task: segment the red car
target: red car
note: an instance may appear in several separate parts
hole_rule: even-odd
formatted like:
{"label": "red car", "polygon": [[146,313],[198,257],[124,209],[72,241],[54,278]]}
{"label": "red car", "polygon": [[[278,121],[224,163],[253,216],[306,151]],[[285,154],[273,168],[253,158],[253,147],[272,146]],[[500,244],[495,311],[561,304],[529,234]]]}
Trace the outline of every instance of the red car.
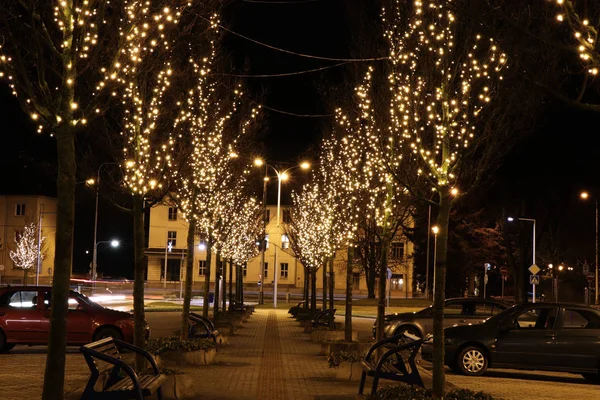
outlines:
{"label": "red car", "polygon": [[[31,286],[14,286],[0,288],[0,352],[8,351],[18,344],[35,345],[42,345],[47,344],[49,337],[51,287]],[[70,290],[69,297],[67,324],[67,345],[78,345],[87,343],[110,336],[133,343],[134,322],[133,315],[129,313],[105,308],[81,294]],[[149,330],[146,325],[146,336],[149,336]]]}

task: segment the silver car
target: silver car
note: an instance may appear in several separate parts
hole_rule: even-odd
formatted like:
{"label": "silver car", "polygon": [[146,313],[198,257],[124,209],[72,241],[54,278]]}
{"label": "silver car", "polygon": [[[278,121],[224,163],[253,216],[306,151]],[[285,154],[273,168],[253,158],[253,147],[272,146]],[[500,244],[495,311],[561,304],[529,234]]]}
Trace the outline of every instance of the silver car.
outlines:
{"label": "silver car", "polygon": [[[453,298],[445,300],[444,313],[444,327],[448,327],[462,325],[477,324],[498,313],[510,307],[508,304],[491,299],[471,298]],[[422,338],[433,331],[433,308],[431,306],[417,312],[389,314],[384,316],[384,337],[388,337],[405,332],[409,333]],[[373,325],[373,334],[375,338],[376,324]]]}

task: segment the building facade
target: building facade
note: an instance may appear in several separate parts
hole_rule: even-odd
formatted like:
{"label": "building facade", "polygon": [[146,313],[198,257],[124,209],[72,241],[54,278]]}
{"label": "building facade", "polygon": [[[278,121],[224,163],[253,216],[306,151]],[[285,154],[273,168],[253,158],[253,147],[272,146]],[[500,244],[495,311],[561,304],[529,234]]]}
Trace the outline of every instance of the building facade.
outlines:
{"label": "building facade", "polygon": [[22,284],[25,278],[25,271],[15,265],[10,256],[10,251],[15,249],[15,240],[23,231],[27,224],[36,223],[38,227],[39,237],[43,238],[39,260],[38,264],[27,271],[27,280],[29,284],[35,284],[37,275],[40,283],[50,283],[53,273],[56,226],[56,199],[42,196],[12,195],[0,196],[0,283]]}
{"label": "building facade", "polygon": [[[147,250],[148,264],[146,278],[149,283],[165,282],[171,284],[185,280],[185,268],[187,253],[187,237],[188,225],[183,214],[175,207],[164,205],[157,205],[151,209],[149,215],[148,246]],[[243,270],[245,287],[258,287],[259,282],[269,289],[274,283],[274,273],[273,266],[277,263],[278,287],[283,292],[288,288],[303,288],[305,278],[304,267],[295,256],[289,245],[289,240],[283,232],[283,225],[291,220],[289,207],[280,207],[280,228],[277,227],[277,206],[267,206],[266,247],[264,254],[265,274],[261,276],[262,253],[249,260]],[[408,289],[407,296],[412,296],[412,243],[405,241],[393,241],[391,248],[390,258],[391,278],[391,290],[404,292]],[[197,284],[204,282],[207,270],[205,245],[197,240],[194,249],[194,271],[193,282]],[[345,277],[346,272],[345,251],[339,251],[334,262],[335,275]],[[366,290],[366,282],[356,262],[354,286],[358,290]],[[216,258],[213,253],[211,264],[211,274],[210,281],[214,284],[216,273]],[[345,278],[335,279],[335,289],[343,291],[346,287]],[[323,287],[320,271],[316,286]]]}

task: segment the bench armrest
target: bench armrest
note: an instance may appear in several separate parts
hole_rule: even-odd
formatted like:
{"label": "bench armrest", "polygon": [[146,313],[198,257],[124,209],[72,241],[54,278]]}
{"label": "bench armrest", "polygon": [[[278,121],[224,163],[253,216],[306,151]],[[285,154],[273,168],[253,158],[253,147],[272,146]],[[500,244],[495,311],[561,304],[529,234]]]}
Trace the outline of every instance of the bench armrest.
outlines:
{"label": "bench armrest", "polygon": [[381,340],[372,345],[368,351],[365,357],[365,360],[368,361],[374,352],[380,347],[390,343],[396,343],[404,336],[402,332],[401,334],[395,335],[390,337],[386,339]]}
{"label": "bench armrest", "polygon": [[[132,382],[135,391],[138,395],[138,398],[143,398],[142,394],[142,390],[139,383],[138,377],[136,373],[131,366],[122,360],[118,358],[105,354],[94,349],[89,348],[85,346],[81,346],[80,351],[86,356],[90,356],[104,361],[119,367],[128,375]],[[119,340],[114,339],[116,343]]]}
{"label": "bench armrest", "polygon": [[150,363],[153,369],[153,371],[156,375],[160,374],[157,364],[153,356],[148,352],[136,346],[123,341],[118,339],[113,339],[119,348],[124,348],[132,351],[139,354],[143,355]]}
{"label": "bench armrest", "polygon": [[211,329],[210,328],[204,319],[199,318],[195,315],[190,314],[189,319],[199,325],[203,326],[205,330],[207,333],[211,333]]}
{"label": "bench armrest", "polygon": [[385,352],[381,357],[377,364],[377,369],[380,370],[383,365],[388,358],[395,354],[404,350],[409,349],[414,347],[417,349],[412,350],[413,352],[418,351],[422,344],[423,340],[419,338],[419,340],[404,344],[393,348]]}

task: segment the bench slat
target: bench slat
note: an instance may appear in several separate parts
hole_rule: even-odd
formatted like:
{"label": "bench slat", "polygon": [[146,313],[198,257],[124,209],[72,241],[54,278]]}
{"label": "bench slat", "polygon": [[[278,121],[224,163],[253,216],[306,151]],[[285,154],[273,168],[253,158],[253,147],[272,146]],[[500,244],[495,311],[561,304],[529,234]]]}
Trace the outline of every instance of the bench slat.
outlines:
{"label": "bench slat", "polygon": [[[149,395],[157,391],[157,390],[167,379],[167,375],[145,375],[139,376],[139,383],[144,395]],[[133,390],[134,386],[130,378],[125,378],[110,387],[105,390],[108,391],[115,392],[122,391],[129,391]]]}

